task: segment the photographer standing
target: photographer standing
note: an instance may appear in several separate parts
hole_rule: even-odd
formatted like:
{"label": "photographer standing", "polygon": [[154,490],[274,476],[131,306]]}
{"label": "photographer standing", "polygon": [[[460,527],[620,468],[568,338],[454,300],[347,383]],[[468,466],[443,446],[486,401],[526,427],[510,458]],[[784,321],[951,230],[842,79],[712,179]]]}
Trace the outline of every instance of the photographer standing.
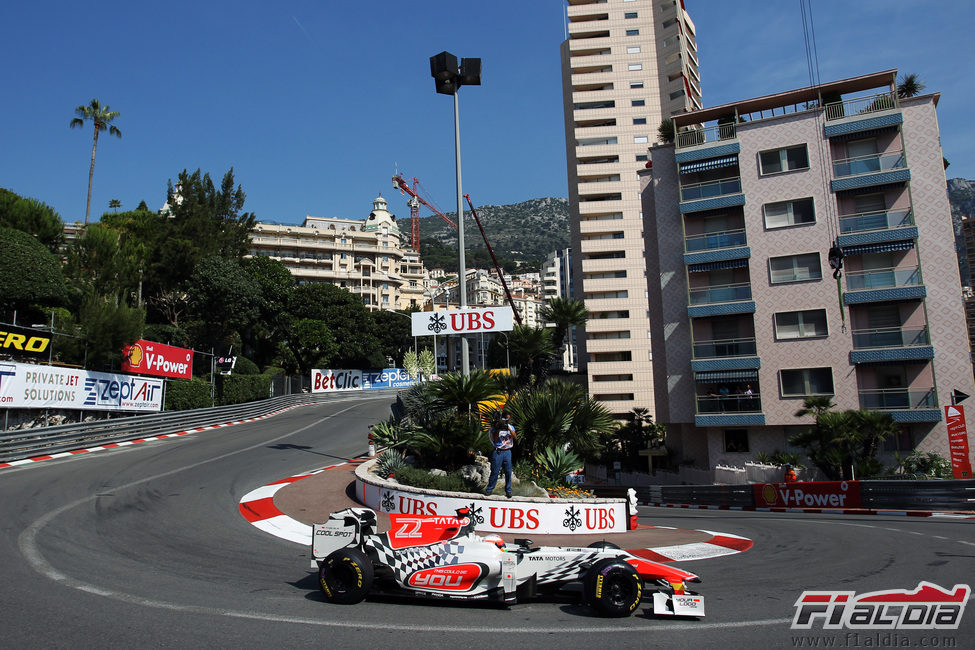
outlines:
{"label": "photographer standing", "polygon": [[485,494],[489,495],[493,492],[499,477],[500,470],[503,468],[505,472],[505,489],[506,497],[512,498],[512,449],[516,436],[515,428],[510,423],[510,416],[503,410],[500,415],[489,431],[489,437],[494,447],[490,460],[491,466],[490,479]]}

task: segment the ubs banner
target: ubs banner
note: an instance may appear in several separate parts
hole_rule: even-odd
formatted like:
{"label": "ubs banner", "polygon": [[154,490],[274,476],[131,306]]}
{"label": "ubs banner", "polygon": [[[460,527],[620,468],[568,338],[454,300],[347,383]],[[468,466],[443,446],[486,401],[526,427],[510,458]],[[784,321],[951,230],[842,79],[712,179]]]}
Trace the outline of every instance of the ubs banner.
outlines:
{"label": "ubs banner", "polygon": [[158,411],[162,410],[163,380],[159,379],[47,366],[13,363],[0,363],[0,406],[7,408],[40,408],[121,411]]}
{"label": "ubs banner", "polygon": [[411,386],[415,383],[404,369],[393,368],[378,370],[313,369],[311,374],[312,388],[312,393],[394,388]]}

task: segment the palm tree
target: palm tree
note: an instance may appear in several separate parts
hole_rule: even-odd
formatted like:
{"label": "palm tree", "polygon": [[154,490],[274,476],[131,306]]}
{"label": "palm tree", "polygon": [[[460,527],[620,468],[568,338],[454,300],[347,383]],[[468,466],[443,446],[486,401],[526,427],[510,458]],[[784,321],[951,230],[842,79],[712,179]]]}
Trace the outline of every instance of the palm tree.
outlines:
{"label": "palm tree", "polygon": [[518,369],[518,375],[522,384],[528,383],[532,376],[542,377],[550,361],[555,355],[556,351],[552,343],[552,335],[548,330],[517,324],[509,334],[510,354],[511,360]]}
{"label": "palm tree", "polygon": [[118,208],[122,206],[122,204],[120,200],[116,199],[111,199],[109,202],[109,207],[113,209],[116,213]]}
{"label": "palm tree", "polygon": [[554,323],[555,327],[552,333],[552,343],[557,353],[562,351],[566,335],[570,327],[578,327],[584,325],[589,317],[583,301],[566,298],[557,297],[549,300],[547,305],[542,308],[539,315],[544,321]]}
{"label": "palm tree", "polygon": [[901,76],[897,86],[897,93],[899,98],[913,97],[921,93],[927,87],[920,80],[917,74],[907,74]]}
{"label": "palm tree", "polygon": [[94,125],[94,133],[88,184],[88,192],[86,205],[85,226],[89,222],[92,181],[99,134],[100,130],[107,130],[109,134],[121,138],[121,132],[117,127],[111,124],[120,114],[116,111],[110,111],[107,105],[102,107],[98,99],[91,99],[89,106],[81,105],[74,110],[77,116],[70,121],[71,128],[84,126],[86,121],[91,120]]}

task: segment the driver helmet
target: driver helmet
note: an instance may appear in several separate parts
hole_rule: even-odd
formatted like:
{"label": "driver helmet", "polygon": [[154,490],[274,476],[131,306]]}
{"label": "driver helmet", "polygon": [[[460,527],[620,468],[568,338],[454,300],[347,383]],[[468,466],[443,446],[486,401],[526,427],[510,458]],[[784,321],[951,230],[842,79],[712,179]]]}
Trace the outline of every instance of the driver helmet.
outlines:
{"label": "driver helmet", "polygon": [[486,542],[492,543],[502,550],[505,548],[505,543],[503,539],[500,535],[489,535],[482,538]]}

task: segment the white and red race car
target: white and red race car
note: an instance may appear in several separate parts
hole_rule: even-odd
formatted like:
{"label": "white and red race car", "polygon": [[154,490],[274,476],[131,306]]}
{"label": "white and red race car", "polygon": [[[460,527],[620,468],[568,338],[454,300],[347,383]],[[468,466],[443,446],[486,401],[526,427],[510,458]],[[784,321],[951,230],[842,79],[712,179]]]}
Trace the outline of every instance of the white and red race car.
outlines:
{"label": "white and red race car", "polygon": [[368,594],[396,594],[462,600],[483,600],[510,604],[542,594],[553,594],[571,585],[581,585],[583,601],[605,616],[618,617],[631,615],[641,603],[645,589],[652,591],[653,613],[658,615],[702,617],[705,613],[703,597],[686,589],[687,582],[701,582],[695,574],[638,557],[604,541],[585,548],[557,547],[535,547],[530,539],[516,539],[514,545],[506,544],[499,535],[478,536],[467,508],[458,510],[456,516],[390,514],[391,527],[388,533],[376,533],[377,514],[368,508],[348,508],[331,514],[327,522],[313,525],[312,567],[318,570],[320,588],[329,602],[348,604],[360,603]]}

